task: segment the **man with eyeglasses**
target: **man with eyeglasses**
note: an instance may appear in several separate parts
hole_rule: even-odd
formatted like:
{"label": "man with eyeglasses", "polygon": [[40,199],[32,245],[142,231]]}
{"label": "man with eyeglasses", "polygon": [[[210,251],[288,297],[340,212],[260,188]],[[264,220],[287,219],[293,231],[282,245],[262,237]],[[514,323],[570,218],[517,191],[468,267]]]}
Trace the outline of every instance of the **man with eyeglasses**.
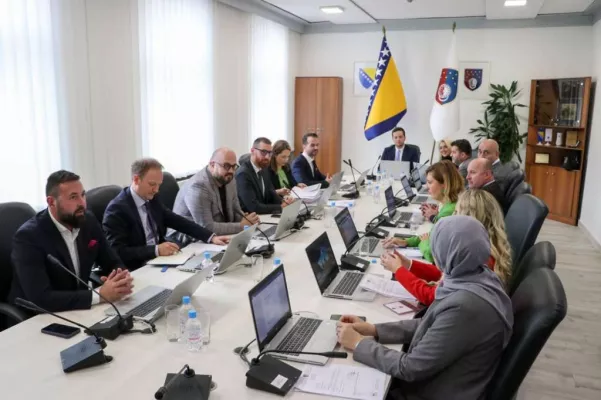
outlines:
{"label": "man with eyeglasses", "polygon": [[[177,195],[174,206],[174,212],[193,221],[218,235],[226,235],[235,234],[243,230],[247,226],[260,222],[257,213],[246,214],[246,219],[242,217],[242,211],[238,197],[234,175],[239,166],[236,162],[237,158],[234,151],[225,147],[216,150],[212,155],[208,165],[193,176],[183,185]],[[184,241],[182,237],[178,239]]]}
{"label": "man with eyeglasses", "polygon": [[282,209],[293,201],[288,198],[283,198],[277,194],[269,177],[266,173],[266,168],[268,168],[272,154],[272,143],[268,138],[262,137],[258,137],[253,143],[250,154],[250,158],[242,162],[240,167],[237,171],[235,176],[239,200],[243,210],[250,213],[264,214],[281,213]]}

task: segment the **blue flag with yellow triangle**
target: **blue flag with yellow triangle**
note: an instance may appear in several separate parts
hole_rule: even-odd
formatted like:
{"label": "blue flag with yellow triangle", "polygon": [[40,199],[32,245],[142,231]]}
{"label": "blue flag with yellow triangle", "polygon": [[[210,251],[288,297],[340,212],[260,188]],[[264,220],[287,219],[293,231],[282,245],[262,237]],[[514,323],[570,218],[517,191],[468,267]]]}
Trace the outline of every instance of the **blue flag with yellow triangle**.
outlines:
{"label": "blue flag with yellow triangle", "polygon": [[394,128],[407,112],[407,107],[406,100],[402,84],[396,66],[396,64],[389,49],[386,37],[384,34],[382,41],[380,53],[374,80],[364,128],[364,133],[367,140],[371,140],[380,135],[390,131]]}

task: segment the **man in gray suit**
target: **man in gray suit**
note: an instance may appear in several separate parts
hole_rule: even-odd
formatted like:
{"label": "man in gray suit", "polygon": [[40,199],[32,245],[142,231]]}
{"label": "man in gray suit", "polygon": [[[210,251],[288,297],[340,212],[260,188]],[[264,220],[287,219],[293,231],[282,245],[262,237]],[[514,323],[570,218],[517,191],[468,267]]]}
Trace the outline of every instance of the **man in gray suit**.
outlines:
{"label": "man in gray suit", "polygon": [[465,180],[467,178],[468,166],[471,160],[472,150],[471,144],[468,140],[464,139],[459,139],[451,142],[451,153],[453,162],[458,166],[459,172],[464,179]]}
{"label": "man in gray suit", "polygon": [[236,184],[233,180],[235,171],[238,167],[236,155],[232,149],[223,147],[215,150],[208,165],[197,173],[185,183],[178,193],[174,205],[174,212],[187,218],[212,231],[217,235],[235,234],[243,230],[245,226],[251,225],[259,222],[259,217],[254,213],[245,215],[247,219],[242,218],[243,213],[241,209],[237,193]]}
{"label": "man in gray suit", "polygon": [[515,170],[519,169],[520,167],[518,163],[512,160],[506,163],[501,163],[499,156],[499,147],[497,142],[492,139],[485,139],[480,144],[478,150],[478,157],[488,159],[492,164],[492,169],[495,180],[503,187],[508,176]]}

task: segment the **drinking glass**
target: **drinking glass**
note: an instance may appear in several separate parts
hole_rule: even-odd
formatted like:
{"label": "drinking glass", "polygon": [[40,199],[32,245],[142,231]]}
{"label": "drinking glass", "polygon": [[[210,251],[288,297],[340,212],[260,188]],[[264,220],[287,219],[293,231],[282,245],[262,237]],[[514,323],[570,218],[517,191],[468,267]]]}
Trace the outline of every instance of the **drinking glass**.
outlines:
{"label": "drinking glass", "polygon": [[264,264],[262,255],[259,254],[255,254],[251,256],[251,265],[253,281],[257,283],[261,281],[263,277],[263,266]]}
{"label": "drinking glass", "polygon": [[180,329],[179,312],[180,306],[175,304],[170,304],[165,307],[165,329],[167,340],[170,342],[178,342],[180,338]]}

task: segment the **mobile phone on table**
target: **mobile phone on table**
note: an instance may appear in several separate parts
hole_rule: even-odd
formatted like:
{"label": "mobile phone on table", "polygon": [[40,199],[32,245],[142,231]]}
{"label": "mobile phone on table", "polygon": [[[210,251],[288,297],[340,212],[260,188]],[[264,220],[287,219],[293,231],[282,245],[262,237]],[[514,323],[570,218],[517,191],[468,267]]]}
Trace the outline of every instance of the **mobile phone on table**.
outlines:
{"label": "mobile phone on table", "polygon": [[421,310],[422,306],[416,301],[399,300],[391,303],[384,304],[384,306],[399,315],[411,313],[415,313]]}
{"label": "mobile phone on table", "polygon": [[[337,321],[341,319],[342,315],[338,314],[335,314],[331,315],[330,319],[333,320]],[[365,322],[366,322],[366,317],[362,316],[357,317]]]}
{"label": "mobile phone on table", "polygon": [[274,218],[280,218],[281,216],[281,214],[271,214],[271,217]]}
{"label": "mobile phone on table", "polygon": [[56,323],[54,323],[42,328],[41,332],[46,334],[63,338],[67,339],[72,337],[78,334],[81,330],[80,328]]}

